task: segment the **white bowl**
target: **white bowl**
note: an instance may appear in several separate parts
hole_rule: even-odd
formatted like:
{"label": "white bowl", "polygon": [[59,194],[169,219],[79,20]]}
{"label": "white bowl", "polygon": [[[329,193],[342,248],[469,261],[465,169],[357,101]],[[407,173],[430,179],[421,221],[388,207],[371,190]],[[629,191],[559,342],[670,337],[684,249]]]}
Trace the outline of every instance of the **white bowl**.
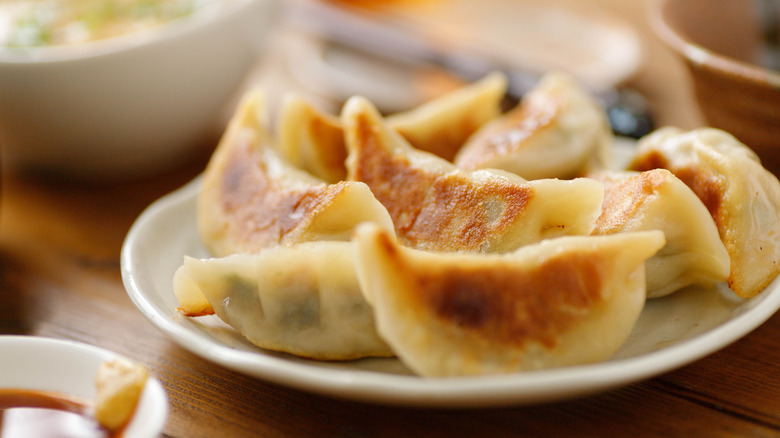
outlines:
{"label": "white bowl", "polygon": [[27,49],[0,49],[0,142],[4,162],[9,165],[89,180],[124,179],[146,175],[169,168],[188,159],[187,152],[217,137],[222,128],[224,107],[237,90],[249,69],[257,60],[278,5],[278,0],[232,0],[217,8],[206,8],[188,17],[148,30],[105,40],[71,46],[56,46]]}
{"label": "white bowl", "polygon": [[[46,391],[52,391],[86,400],[94,400],[96,391],[95,386],[95,376],[100,365],[106,361],[119,358],[116,354],[87,344],[41,337],[2,335],[0,339],[0,388],[9,388]],[[150,376],[146,384],[133,417],[121,435],[125,438],[146,438],[157,437],[162,433],[167,416],[168,404],[165,392],[158,380]]]}

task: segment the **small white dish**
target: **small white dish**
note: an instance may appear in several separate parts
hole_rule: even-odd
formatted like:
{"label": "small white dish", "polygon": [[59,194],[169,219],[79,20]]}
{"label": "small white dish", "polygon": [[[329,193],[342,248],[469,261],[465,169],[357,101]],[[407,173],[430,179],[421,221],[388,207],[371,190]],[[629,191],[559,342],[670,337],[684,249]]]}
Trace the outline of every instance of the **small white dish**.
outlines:
{"label": "small white dish", "polygon": [[[117,354],[97,347],[77,342],[43,337],[4,335],[0,337],[0,388],[52,391],[90,401],[95,399],[95,377],[99,367],[104,361],[120,358]],[[165,392],[158,379],[150,377],[146,384],[133,417],[131,421],[122,433],[122,438],[146,438],[157,437],[162,433],[167,416],[168,404]]]}
{"label": "small white dish", "polygon": [[3,164],[16,168],[49,173],[92,182],[118,181],[146,176],[179,166],[201,149],[210,146],[224,128],[224,111],[259,57],[279,6],[279,0],[225,0],[195,11],[192,15],[148,29],[101,40],[66,46],[49,46],[18,49],[0,47],[0,143],[3,149]]}
{"label": "small white dish", "polygon": [[724,285],[710,290],[690,289],[648,302],[634,331],[621,350],[611,359],[602,363],[523,373],[457,378],[423,378],[415,376],[397,359],[382,358],[340,362],[318,362],[256,348],[216,316],[188,318],[178,313],[172,286],[173,274],[183,261],[183,256],[208,257],[208,253],[201,243],[197,233],[196,197],[200,181],[196,180],[152,204],[136,221],[125,240],[121,256],[122,277],[130,297],[145,316],[178,344],[199,356],[233,370],[290,387],[339,398],[378,403],[430,407],[476,407],[529,404],[569,398],[603,391],[655,376],[690,363],[729,345],[762,324],[780,308],[780,280],[775,280],[759,295],[749,300],[740,299]]}

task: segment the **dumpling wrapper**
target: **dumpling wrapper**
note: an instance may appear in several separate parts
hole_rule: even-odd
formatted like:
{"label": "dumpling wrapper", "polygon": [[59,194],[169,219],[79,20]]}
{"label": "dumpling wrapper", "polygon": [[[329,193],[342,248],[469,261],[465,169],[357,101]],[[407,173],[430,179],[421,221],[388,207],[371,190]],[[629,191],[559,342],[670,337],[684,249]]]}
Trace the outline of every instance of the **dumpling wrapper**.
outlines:
{"label": "dumpling wrapper", "polygon": [[357,229],[358,278],[374,309],[378,332],[411,370],[426,377],[506,373],[605,361],[623,344],[632,330],[646,302],[644,261],[664,245],[663,231],[652,231],[603,236],[571,236],[548,240],[505,254],[430,253],[400,246],[389,233],[367,224]]}
{"label": "dumpling wrapper", "polygon": [[[488,75],[480,80],[430,101],[410,110],[392,115],[387,118],[387,123],[415,147],[435,154],[450,161],[471,135],[484,124],[497,118],[501,112],[501,103],[507,88],[507,80],[503,74],[497,72]],[[344,180],[346,176],[345,160],[347,155],[343,131],[339,118],[318,109],[300,97],[291,94],[284,97],[279,124],[279,146],[282,152],[293,165],[331,183]]]}
{"label": "dumpling wrapper", "polygon": [[470,138],[457,155],[454,161],[458,167],[468,170],[491,168],[503,169],[529,180],[545,178],[571,178],[584,175],[593,170],[610,168],[609,151],[612,135],[605,111],[589,93],[567,76],[559,73],[550,73],[543,77],[537,85],[527,93],[516,107],[498,119],[485,125]]}
{"label": "dumpling wrapper", "polygon": [[203,295],[220,318],[257,346],[267,349],[320,360],[346,360],[372,356],[393,356],[392,352],[376,332],[373,311],[363,296],[356,277],[353,245],[349,242],[331,242],[320,241],[302,243],[291,247],[279,246],[265,249],[255,254],[237,254],[221,258],[201,259],[187,257],[175,275],[174,290],[177,296]]}
{"label": "dumpling wrapper", "polygon": [[387,208],[393,221],[398,238],[405,245],[420,249],[448,251],[503,252],[547,238],[573,234],[589,234],[600,212],[604,185],[592,179],[583,178],[567,181],[549,179],[529,182],[506,172],[487,170],[471,172],[462,171],[449,162],[432,154],[414,148],[385,123],[374,106],[364,98],[354,96],[343,106],[342,119],[349,153],[347,161],[348,179],[366,183],[379,201]]}
{"label": "dumpling wrapper", "polygon": [[173,278],[173,292],[179,304],[177,310],[187,317],[195,317],[211,315],[215,313],[211,304],[195,282],[187,275],[185,269],[180,268],[175,271]]}
{"label": "dumpling wrapper", "polygon": [[197,202],[198,225],[201,239],[212,255],[219,256],[242,252],[254,252],[269,246],[319,240],[349,240],[355,225],[365,221],[377,222],[391,230],[393,226],[386,209],[378,202],[365,184],[351,181],[328,184],[292,166],[280,157],[264,124],[261,95],[257,92],[251,92],[246,95],[209,163],[205,171]]}
{"label": "dumpling wrapper", "polygon": [[479,80],[408,111],[387,116],[387,124],[398,132],[414,147],[434,154],[449,161],[453,160],[457,153],[466,142],[470,136],[485,124],[497,118],[501,113],[501,103],[507,92],[507,79],[503,73],[494,72]]}
{"label": "dumpling wrapper", "polygon": [[282,153],[295,167],[304,170],[329,183],[334,183],[342,181],[346,178],[345,160],[347,155],[342,127],[338,117],[320,110],[298,95],[289,94],[284,97],[281,108],[279,120],[279,147]]}
{"label": "dumpling wrapper", "polygon": [[692,284],[711,285],[725,281],[729,275],[730,262],[728,253],[719,236],[717,228],[707,209],[692,190],[670,172],[664,169],[657,169],[644,172],[605,172],[591,176],[605,183],[605,193],[601,216],[597,220],[593,234],[600,235],[659,229],[665,233],[666,245],[646,262],[647,292],[648,298],[662,297]]}
{"label": "dumpling wrapper", "polygon": [[762,166],[758,157],[753,151],[726,132],[711,128],[705,128],[688,131],[670,127],[654,132],[639,141],[636,154],[628,167],[633,170],[668,169],[689,186],[705,205],[713,218],[730,257],[729,287],[740,297],[750,298],[762,291],[780,272],[780,183],[776,177]]}

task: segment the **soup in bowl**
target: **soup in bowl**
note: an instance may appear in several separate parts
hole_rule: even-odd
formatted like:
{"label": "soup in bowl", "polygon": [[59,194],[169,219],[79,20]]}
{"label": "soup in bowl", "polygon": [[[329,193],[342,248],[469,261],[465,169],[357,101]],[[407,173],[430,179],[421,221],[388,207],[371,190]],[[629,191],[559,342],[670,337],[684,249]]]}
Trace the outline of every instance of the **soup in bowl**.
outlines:
{"label": "soup in bowl", "polygon": [[122,180],[144,176],[171,168],[185,161],[198,150],[211,145],[223,129],[225,107],[240,87],[245,76],[259,58],[278,6],[278,0],[77,0],[73,1],[22,1],[0,2],[8,10],[3,13],[0,50],[0,145],[5,163],[9,167],[61,175],[92,181]]}

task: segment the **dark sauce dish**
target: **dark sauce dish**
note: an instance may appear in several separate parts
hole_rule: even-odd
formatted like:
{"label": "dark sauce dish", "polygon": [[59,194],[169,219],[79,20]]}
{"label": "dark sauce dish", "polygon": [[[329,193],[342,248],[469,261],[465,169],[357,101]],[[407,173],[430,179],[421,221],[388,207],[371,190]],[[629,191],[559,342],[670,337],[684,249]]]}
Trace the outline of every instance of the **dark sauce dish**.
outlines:
{"label": "dark sauce dish", "polygon": [[52,437],[65,438],[109,438],[122,436],[122,430],[112,432],[101,426],[93,417],[91,407],[88,401],[55,392],[23,389],[0,389],[0,438]]}
{"label": "dark sauce dish", "polygon": [[95,377],[101,364],[121,357],[109,351],[77,342],[32,336],[0,336],[0,355],[3,359],[0,377],[0,438],[34,437],[125,438],[151,438],[161,435],[167,416],[168,406],[167,397],[159,381],[152,377],[148,379],[133,416],[125,426],[116,431],[111,432],[100,426],[94,417]]}

